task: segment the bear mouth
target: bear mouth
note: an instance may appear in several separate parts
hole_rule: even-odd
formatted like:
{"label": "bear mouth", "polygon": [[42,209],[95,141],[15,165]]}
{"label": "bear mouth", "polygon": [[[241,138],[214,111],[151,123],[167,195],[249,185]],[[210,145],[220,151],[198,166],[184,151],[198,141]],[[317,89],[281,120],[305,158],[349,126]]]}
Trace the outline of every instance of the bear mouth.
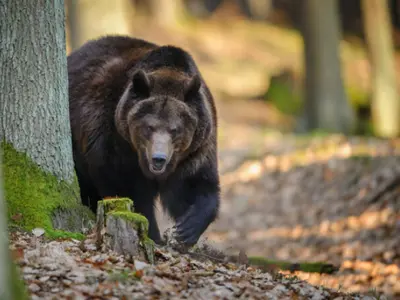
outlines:
{"label": "bear mouth", "polygon": [[154,174],[155,175],[160,175],[164,173],[166,169],[166,164],[164,165],[160,168],[152,164],[150,164],[149,167],[150,172]]}

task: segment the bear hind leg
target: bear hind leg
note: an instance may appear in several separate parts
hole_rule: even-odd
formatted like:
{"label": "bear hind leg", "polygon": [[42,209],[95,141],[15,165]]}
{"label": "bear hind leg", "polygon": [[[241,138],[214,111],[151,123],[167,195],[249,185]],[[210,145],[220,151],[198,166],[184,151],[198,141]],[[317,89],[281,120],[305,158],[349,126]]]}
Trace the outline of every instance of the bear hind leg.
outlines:
{"label": "bear hind leg", "polygon": [[95,187],[76,169],[76,173],[80,190],[80,193],[82,204],[90,208],[90,210],[94,213],[96,213],[97,209],[97,203],[99,199],[100,201],[100,197],[97,192]]}

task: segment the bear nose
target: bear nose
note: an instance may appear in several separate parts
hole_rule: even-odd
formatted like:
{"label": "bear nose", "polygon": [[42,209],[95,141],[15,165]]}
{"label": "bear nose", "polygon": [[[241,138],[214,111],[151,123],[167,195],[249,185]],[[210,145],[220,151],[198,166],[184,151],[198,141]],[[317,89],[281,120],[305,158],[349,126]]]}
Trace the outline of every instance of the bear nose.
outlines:
{"label": "bear nose", "polygon": [[152,156],[152,163],[155,169],[160,170],[163,168],[166,162],[167,158],[165,154],[157,153]]}

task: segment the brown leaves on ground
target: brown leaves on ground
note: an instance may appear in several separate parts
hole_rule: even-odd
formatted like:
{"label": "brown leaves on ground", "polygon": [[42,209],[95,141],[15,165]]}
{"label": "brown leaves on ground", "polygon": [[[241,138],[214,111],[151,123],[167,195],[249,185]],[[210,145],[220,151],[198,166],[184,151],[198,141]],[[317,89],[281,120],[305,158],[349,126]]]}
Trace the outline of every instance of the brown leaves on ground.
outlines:
{"label": "brown leaves on ground", "polygon": [[250,267],[236,265],[229,263],[212,263],[207,260],[200,261],[174,251],[160,248],[156,251],[156,262],[155,266],[127,257],[119,256],[112,252],[97,252],[93,240],[87,239],[84,243],[86,251],[82,251],[82,242],[74,240],[49,241],[42,237],[38,239],[30,234],[16,231],[11,234],[11,248],[24,253],[16,258],[32,299],[191,299],[230,299],[235,298],[250,299],[318,299],[362,299],[362,297],[335,292],[320,286],[315,287],[301,280],[291,277],[275,276]]}
{"label": "brown leaves on ground", "polygon": [[371,288],[376,289],[376,293],[394,297],[400,296],[400,156],[399,140],[385,141],[374,139],[348,139],[337,135],[309,142],[307,147],[295,147],[279,154],[272,153],[256,158],[245,160],[239,167],[224,174],[222,181],[223,200],[220,217],[209,229],[205,236],[219,248],[227,250],[244,249],[248,255],[256,255],[272,259],[302,262],[322,261],[340,266],[339,273],[332,275],[325,275],[296,272],[297,276],[311,283],[350,292],[354,291],[367,293]]}

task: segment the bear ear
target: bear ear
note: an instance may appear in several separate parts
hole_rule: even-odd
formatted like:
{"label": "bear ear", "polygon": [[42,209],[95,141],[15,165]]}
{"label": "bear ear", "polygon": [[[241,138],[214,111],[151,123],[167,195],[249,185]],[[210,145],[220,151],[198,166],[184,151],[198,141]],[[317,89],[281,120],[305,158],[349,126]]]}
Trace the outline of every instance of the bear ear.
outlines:
{"label": "bear ear", "polygon": [[141,97],[146,98],[150,96],[151,83],[150,79],[147,75],[143,70],[138,70],[133,73],[132,80],[132,91],[137,95]]}
{"label": "bear ear", "polygon": [[184,96],[185,102],[190,101],[198,92],[201,86],[201,82],[200,78],[197,74],[193,76],[187,83],[184,90]]}

